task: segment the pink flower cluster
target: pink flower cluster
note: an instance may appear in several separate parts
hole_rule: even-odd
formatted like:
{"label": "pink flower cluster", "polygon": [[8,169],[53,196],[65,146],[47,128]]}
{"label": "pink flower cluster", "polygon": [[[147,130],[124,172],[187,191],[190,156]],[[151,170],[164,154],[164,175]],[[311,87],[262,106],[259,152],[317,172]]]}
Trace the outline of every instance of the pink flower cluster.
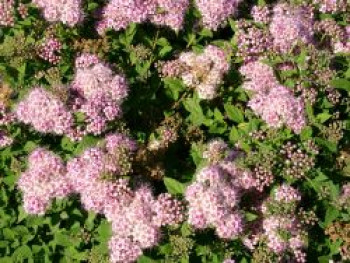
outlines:
{"label": "pink flower cluster", "polygon": [[15,119],[15,117],[14,115],[4,103],[0,102],[0,126],[3,126],[11,124]]}
{"label": "pink flower cluster", "polygon": [[24,210],[30,214],[44,214],[49,205],[51,200],[55,198],[62,198],[68,196],[71,192],[70,182],[66,176],[66,169],[64,163],[58,156],[47,150],[39,147],[30,154],[28,162],[29,162],[27,171],[22,174],[18,182],[18,187],[23,193]]}
{"label": "pink flower cluster", "polygon": [[167,194],[162,194],[155,199],[149,187],[142,186],[133,192],[129,191],[131,194],[120,197],[109,203],[105,209],[105,215],[108,220],[112,222],[112,227],[114,235],[109,244],[111,255],[111,262],[119,263],[126,262],[134,262],[142,253],[142,249],[150,248],[158,244],[161,237],[161,226],[169,224],[179,224],[183,219],[183,208],[181,203],[173,199]]}
{"label": "pink flower cluster", "polygon": [[8,147],[9,146],[13,144],[13,138],[11,138],[11,137],[7,135],[5,131],[0,130],[0,148]]}
{"label": "pink flower cluster", "polygon": [[125,187],[125,182],[117,184],[107,179],[116,179],[115,177],[124,174],[124,165],[130,164],[130,158],[136,149],[136,143],[122,134],[113,134],[107,136],[105,139],[105,147],[97,147],[88,149],[80,156],[67,162],[67,175],[74,191],[75,192],[80,194],[83,207],[88,210],[98,213],[103,213],[106,204]]}
{"label": "pink flower cluster", "polygon": [[44,214],[53,198],[62,198],[74,193],[80,194],[83,207],[87,210],[103,214],[112,223],[113,236],[109,243],[111,263],[134,262],[142,253],[142,249],[153,247],[158,243],[161,237],[161,226],[181,223],[184,218],[183,204],[173,198],[167,193],[154,197],[150,188],[145,185],[141,185],[135,190],[129,187],[127,179],[117,179],[129,171],[128,167],[131,165],[131,158],[137,147],[135,142],[123,134],[112,134],[106,137],[102,146],[88,149],[80,156],[69,161],[66,167],[59,157],[44,149],[39,148],[32,152],[29,158],[29,167],[21,176],[18,182],[18,188],[23,191],[24,210],[31,214]]}
{"label": "pink flower cluster", "polygon": [[20,102],[17,106],[15,113],[17,120],[26,124],[33,126],[35,130],[44,133],[52,133],[56,134],[61,135],[69,133],[73,125],[73,117],[71,113],[67,108],[65,104],[58,98],[49,92],[44,89],[40,87],[35,87],[37,88],[32,89],[25,99]]}
{"label": "pink flower cluster", "polygon": [[247,62],[257,60],[261,57],[268,55],[271,51],[275,53],[287,53],[291,51],[299,51],[296,47],[300,44],[306,45],[314,43],[314,18],[313,9],[308,6],[296,6],[285,4],[277,4],[270,11],[270,6],[254,6],[251,11],[251,16],[253,17],[253,21],[249,21],[244,19],[238,21],[237,26],[238,30],[236,36],[238,47],[238,56],[242,57]]}
{"label": "pink flower cluster", "polygon": [[273,38],[273,44],[275,49],[283,53],[286,53],[293,49],[295,45],[299,42],[306,44],[311,43],[313,42],[314,29],[313,31],[314,22],[313,17],[314,19],[313,10],[309,7],[305,7],[301,6],[297,7],[293,7],[285,4],[279,4],[274,7],[273,12],[272,20],[270,26],[270,32]]}
{"label": "pink flower cluster", "polygon": [[243,241],[248,248],[253,250],[255,245],[261,242],[266,242],[268,249],[276,255],[279,262],[284,260],[284,256],[289,254],[294,255],[293,262],[306,262],[306,254],[304,250],[307,246],[307,239],[304,225],[300,221],[297,215],[298,214],[296,208],[301,199],[299,191],[288,185],[281,185],[276,189],[272,198],[265,201],[262,206],[262,212],[264,217],[262,221],[261,229],[257,230],[260,232],[255,233],[252,238],[247,238]]}
{"label": "pink flower cluster", "polygon": [[53,64],[58,64],[61,58],[61,57],[59,54],[60,51],[62,47],[62,43],[56,38],[52,37],[45,39],[44,43],[40,46],[38,54],[40,58],[41,58]]}
{"label": "pink flower cluster", "polygon": [[15,4],[14,0],[2,0],[0,3],[0,26],[13,26],[15,17],[14,16],[14,4]]}
{"label": "pink flower cluster", "polygon": [[[195,229],[202,229],[210,227],[215,228],[217,234],[220,238],[227,239],[232,239],[237,237],[242,233],[244,221],[240,209],[239,204],[242,193],[244,189],[248,189],[254,186],[254,181],[251,174],[236,167],[234,163],[232,162],[236,155],[235,151],[227,151],[227,146],[220,140],[215,140],[208,145],[205,157],[210,157],[209,164],[198,172],[196,176],[196,181],[189,186],[186,191],[185,197],[189,204],[188,221]],[[226,151],[223,157],[220,149]]]}
{"label": "pink flower cluster", "polygon": [[212,30],[217,30],[221,26],[223,26],[228,18],[232,16],[237,12],[238,6],[242,0],[195,0],[196,4],[198,8],[202,15],[202,22],[204,27],[208,28]]}
{"label": "pink flower cluster", "polygon": [[333,13],[346,12],[346,10],[349,10],[350,6],[349,2],[346,0],[314,0],[313,2],[319,6],[319,11],[323,13]]}
{"label": "pink flower cluster", "polygon": [[264,121],[266,121],[269,126],[278,128],[285,124],[295,132],[299,134],[306,123],[304,108],[304,104],[302,98],[296,98],[291,90],[279,84],[271,67],[268,66],[259,61],[251,62],[241,67],[240,71],[248,80],[243,85],[244,89],[255,92],[248,104],[257,115],[261,116]]}
{"label": "pink flower cluster", "polygon": [[[230,65],[227,60],[225,51],[213,45],[208,45],[200,55],[193,52],[188,52],[182,53],[178,59],[174,61],[165,62],[162,69],[163,75],[172,77],[176,76],[181,78],[186,86],[193,88],[195,88],[198,94],[201,99],[214,99],[217,95],[217,88],[221,83],[225,74],[229,71]],[[174,72],[175,69],[178,72]]]}
{"label": "pink flower cluster", "polygon": [[102,35],[106,29],[110,28],[117,31],[124,29],[131,23],[141,23],[148,20],[155,24],[167,26],[177,31],[182,29],[185,15],[189,5],[189,0],[179,0],[175,1],[169,0],[111,0],[103,10],[102,13],[102,20],[97,23],[97,31]]}
{"label": "pink flower cluster", "polygon": [[77,24],[83,20],[82,4],[82,0],[33,0],[32,2],[42,9],[43,14],[44,18],[50,22],[56,22],[60,21],[69,26],[73,26]]}
{"label": "pink flower cluster", "polygon": [[[64,91],[70,95],[68,101],[63,101],[57,96],[41,88],[36,88],[30,91],[27,97],[22,101],[18,105],[15,113],[18,120],[26,124],[30,124],[38,131],[44,133],[52,133],[60,135],[67,135],[72,139],[77,140],[86,134],[90,134],[99,135],[105,131],[109,122],[120,117],[122,113],[121,108],[121,104],[128,93],[128,86],[124,77],[113,73],[111,69],[94,55],[84,54],[76,59],[76,69],[75,76],[73,81]],[[84,118],[83,124],[76,124],[73,116],[80,113],[83,114]]]}

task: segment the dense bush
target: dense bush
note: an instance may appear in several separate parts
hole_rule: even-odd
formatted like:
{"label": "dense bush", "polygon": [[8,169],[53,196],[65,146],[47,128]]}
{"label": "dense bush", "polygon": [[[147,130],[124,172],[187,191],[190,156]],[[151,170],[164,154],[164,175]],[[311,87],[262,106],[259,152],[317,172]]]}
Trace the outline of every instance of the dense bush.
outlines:
{"label": "dense bush", "polygon": [[350,102],[349,98],[350,88],[350,6],[347,0],[269,1],[211,0],[1,0],[0,5],[0,170],[0,262],[214,262],[345,262],[350,259]]}

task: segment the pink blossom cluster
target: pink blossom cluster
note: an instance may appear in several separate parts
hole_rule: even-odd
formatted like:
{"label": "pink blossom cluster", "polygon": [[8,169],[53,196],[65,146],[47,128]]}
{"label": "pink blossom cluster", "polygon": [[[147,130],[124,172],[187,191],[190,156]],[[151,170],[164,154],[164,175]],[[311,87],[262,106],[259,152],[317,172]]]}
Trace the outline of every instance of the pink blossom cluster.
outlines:
{"label": "pink blossom cluster", "polygon": [[66,169],[62,160],[58,156],[47,150],[42,148],[38,148],[30,154],[28,161],[28,168],[21,176],[18,182],[18,187],[23,193],[24,210],[30,214],[44,214],[49,205],[51,200],[55,198],[62,198],[67,196],[71,193],[71,189],[69,181],[66,175]]}
{"label": "pink blossom cluster", "polygon": [[61,56],[59,54],[62,48],[62,44],[57,38],[51,37],[46,39],[45,38],[44,44],[43,42],[39,48],[38,53],[39,57],[53,64],[58,64],[61,58]]}
{"label": "pink blossom cluster", "polygon": [[253,18],[254,21],[258,23],[267,24],[271,21],[271,16],[270,18],[271,12],[268,6],[267,5],[265,6],[253,6],[252,11],[251,9],[251,14]]}
{"label": "pink blossom cluster", "polygon": [[256,114],[260,116],[269,126],[279,128],[285,124],[289,127],[296,133],[300,133],[303,127],[306,125],[304,109],[304,103],[302,98],[298,98],[294,97],[293,91],[283,86],[278,86],[271,89],[268,94],[261,93],[257,94],[250,100],[248,104]]}
{"label": "pink blossom cluster", "polygon": [[0,102],[0,126],[3,126],[11,124],[15,120],[15,116],[14,115],[4,103]]}
{"label": "pink blossom cluster", "polygon": [[[236,153],[232,151],[227,151],[227,148],[221,140],[215,140],[209,144],[205,153],[206,157],[210,156],[211,163],[210,163],[199,171],[196,176],[196,180],[186,189],[185,197],[188,202],[188,221],[195,229],[214,228],[219,237],[225,239],[232,239],[237,237],[242,233],[244,221],[240,209],[239,203],[244,189],[248,189],[254,186],[254,181],[250,173],[239,168],[234,164],[233,160],[236,156]],[[225,149],[227,152],[226,156],[220,158],[216,158],[222,156],[222,152],[218,152],[218,149]],[[216,154],[217,157],[213,158]]]}
{"label": "pink blossom cluster", "polygon": [[319,6],[319,11],[322,13],[332,13],[347,12],[345,11],[349,10],[350,6],[349,2],[346,0],[314,0],[313,3]]}
{"label": "pink blossom cluster", "polygon": [[309,43],[313,43],[314,29],[313,31],[314,22],[313,17],[314,19],[313,10],[309,7],[305,6],[301,6],[295,7],[284,4],[277,4],[273,9],[273,14],[270,26],[270,32],[273,38],[273,44],[275,49],[283,53],[286,53],[293,49],[295,45],[299,42],[306,44]]}
{"label": "pink blossom cluster", "polygon": [[120,134],[113,134],[107,136],[105,139],[105,147],[97,147],[88,149],[80,156],[71,160],[67,164],[67,175],[74,191],[75,192],[80,194],[82,204],[85,209],[98,213],[103,213],[105,206],[125,185],[119,183],[117,184],[107,179],[115,179],[116,176],[123,174],[124,165],[130,164],[130,158],[136,149],[136,143],[124,135]]}
{"label": "pink blossom cluster", "polygon": [[203,26],[212,30],[216,30],[225,24],[227,19],[237,13],[238,6],[243,0],[196,0],[195,3],[201,13]]}
{"label": "pink blossom cluster", "polygon": [[103,214],[112,223],[113,236],[109,243],[111,262],[134,262],[142,254],[142,250],[156,245],[161,237],[161,227],[166,225],[179,224],[184,220],[184,208],[182,202],[176,200],[166,193],[155,197],[152,193],[151,188],[146,185],[140,185],[135,191],[130,187],[127,179],[118,179],[124,172],[125,167],[131,163],[131,156],[136,150],[136,143],[128,137],[122,134],[112,134],[107,136],[100,147],[90,148],[78,157],[69,161],[66,166],[58,156],[42,148],[35,149],[29,157],[29,167],[21,176],[18,182],[18,188],[22,191],[25,211],[31,214],[44,214],[52,199],[65,197],[73,193],[80,194],[82,206],[87,210]]}
{"label": "pink blossom cluster", "polygon": [[341,193],[339,199],[339,203],[344,206],[347,207],[350,205],[350,183],[346,183],[348,184],[344,184],[341,189]]}
{"label": "pink blossom cluster", "polygon": [[238,21],[236,38],[238,47],[238,56],[242,57],[245,62],[256,60],[267,55],[271,52],[278,53],[286,53],[297,50],[299,50],[294,48],[301,44],[314,44],[314,16],[313,9],[309,6],[297,6],[285,4],[277,4],[270,11],[270,6],[253,6],[251,13],[253,21],[249,21],[244,19]]}
{"label": "pink blossom cluster", "polygon": [[275,76],[272,68],[259,61],[251,62],[241,67],[241,72],[248,80],[243,85],[244,89],[255,92],[248,104],[256,114],[262,117],[262,118],[269,126],[278,128],[285,124],[295,132],[299,134],[306,123],[304,108],[304,104],[302,98],[296,98],[291,90],[279,84]]}
{"label": "pink blossom cluster", "polygon": [[[15,112],[18,120],[26,124],[32,125],[35,130],[44,133],[52,133],[60,135],[66,135],[75,140],[81,139],[83,135],[90,134],[99,135],[105,131],[109,122],[120,117],[122,113],[121,104],[128,93],[128,86],[124,77],[118,74],[114,74],[110,67],[99,60],[95,55],[84,54],[76,59],[76,70],[73,82],[67,88],[63,88],[68,95],[69,99],[64,101],[52,93],[41,88],[36,88],[31,90],[26,98],[18,104]],[[82,114],[84,118],[83,123],[75,123],[74,116],[78,114]]]}
{"label": "pink blossom cluster", "polygon": [[82,1],[80,0],[33,0],[32,2],[42,9],[43,15],[46,20],[50,22],[58,22],[60,21],[69,26],[74,26],[83,20]]}
{"label": "pink blossom cluster", "polygon": [[166,62],[163,66],[162,72],[164,76],[180,77],[186,86],[193,88],[196,90],[200,98],[209,100],[215,98],[217,95],[217,90],[222,81],[225,74],[229,71],[230,65],[227,60],[225,51],[213,45],[208,45],[202,53],[198,54],[191,52],[182,53],[177,60]]}
{"label": "pink blossom cluster", "polygon": [[[237,24],[237,28],[236,37],[238,49],[237,51],[237,55],[242,58],[247,62],[257,60],[261,56],[265,56],[268,50],[270,50],[272,45],[272,37],[268,30],[264,28],[259,27],[254,23],[243,20],[239,20]],[[260,18],[256,17],[256,19],[262,19],[265,21],[262,17]],[[258,15],[254,13],[255,17]]]}
{"label": "pink blossom cluster", "polygon": [[55,96],[51,93],[40,87],[34,87],[29,93],[25,99],[20,102],[15,109],[15,113],[17,120],[26,124],[34,127],[34,129],[42,133],[52,133],[60,135],[64,134],[69,133],[73,125],[73,118],[72,113],[68,110],[66,106],[59,98]]}
{"label": "pink blossom cluster", "polygon": [[125,77],[118,74],[114,74],[110,67],[99,60],[95,55],[84,54],[77,58],[76,69],[75,76],[71,85],[71,90],[75,92],[77,96],[72,104],[74,111],[84,114],[86,123],[85,132],[97,135],[101,134],[107,127],[108,122],[120,118],[122,113],[121,104],[128,94],[128,86]]}
{"label": "pink blossom cluster", "polygon": [[0,148],[8,147],[9,146],[13,144],[13,138],[9,137],[6,132],[2,130],[0,130]]}
{"label": "pink blossom cluster", "polygon": [[161,226],[169,224],[179,224],[183,219],[183,212],[182,204],[172,198],[167,194],[162,194],[155,199],[149,187],[145,186],[141,186],[129,195],[121,197],[110,202],[105,209],[105,216],[112,223],[113,237],[110,242],[109,246],[111,253],[111,262],[134,262],[142,253],[142,249],[150,248],[158,244],[161,237]]}
{"label": "pink blossom cluster", "polygon": [[105,30],[110,28],[117,31],[124,29],[131,23],[141,23],[147,21],[149,21],[157,25],[161,25],[168,26],[177,31],[183,28],[185,14],[189,5],[189,0],[176,0],[178,1],[167,0],[111,0],[103,10],[102,13],[102,20],[97,23],[97,31],[101,34],[103,34]]}
{"label": "pink blossom cluster", "polygon": [[244,240],[244,244],[253,251],[255,246],[262,242],[266,242],[267,248],[277,256],[279,262],[283,261],[286,255],[293,255],[293,262],[306,262],[306,254],[304,251],[307,246],[307,238],[305,230],[305,225],[303,225],[297,215],[297,210],[296,208],[301,199],[299,191],[291,186],[283,184],[276,189],[271,199],[267,199],[262,206],[263,219],[262,221],[261,228],[257,229],[253,236]]}
{"label": "pink blossom cluster", "polygon": [[15,4],[14,0],[2,0],[0,3],[0,26],[13,26],[14,24],[15,17],[14,16],[14,4]]}

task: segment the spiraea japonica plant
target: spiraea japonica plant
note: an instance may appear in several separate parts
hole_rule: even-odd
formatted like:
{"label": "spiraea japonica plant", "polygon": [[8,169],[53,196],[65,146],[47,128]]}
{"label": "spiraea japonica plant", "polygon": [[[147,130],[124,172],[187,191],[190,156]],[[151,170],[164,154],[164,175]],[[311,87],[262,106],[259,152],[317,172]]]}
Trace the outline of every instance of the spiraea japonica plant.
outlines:
{"label": "spiraea japonica plant", "polygon": [[109,262],[116,263],[139,262],[211,262],[215,263],[250,262],[346,262],[350,260],[349,230],[350,226],[350,99],[350,4],[345,0],[277,0],[271,1],[211,0],[1,0],[0,8],[0,262]]}

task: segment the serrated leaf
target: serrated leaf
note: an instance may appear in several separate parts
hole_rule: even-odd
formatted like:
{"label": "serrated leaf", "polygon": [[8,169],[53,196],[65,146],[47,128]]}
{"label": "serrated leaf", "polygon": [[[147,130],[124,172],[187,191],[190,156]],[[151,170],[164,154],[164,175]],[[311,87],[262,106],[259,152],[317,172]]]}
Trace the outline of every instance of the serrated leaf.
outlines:
{"label": "serrated leaf", "polygon": [[244,121],[244,115],[241,110],[234,106],[235,105],[225,104],[224,107],[227,114],[230,119],[238,123],[240,123]]}
{"label": "serrated leaf", "polygon": [[167,189],[170,194],[183,194],[185,190],[185,185],[178,181],[172,178],[166,177],[164,179],[164,183]]}
{"label": "serrated leaf", "polygon": [[350,81],[345,79],[334,79],[336,80],[332,80],[330,84],[335,88],[338,89],[346,90],[346,91],[350,92]]}
{"label": "serrated leaf", "polygon": [[32,258],[32,253],[30,247],[26,245],[24,245],[17,248],[12,255],[12,260],[13,258],[14,262],[21,262],[25,259],[29,259]]}

